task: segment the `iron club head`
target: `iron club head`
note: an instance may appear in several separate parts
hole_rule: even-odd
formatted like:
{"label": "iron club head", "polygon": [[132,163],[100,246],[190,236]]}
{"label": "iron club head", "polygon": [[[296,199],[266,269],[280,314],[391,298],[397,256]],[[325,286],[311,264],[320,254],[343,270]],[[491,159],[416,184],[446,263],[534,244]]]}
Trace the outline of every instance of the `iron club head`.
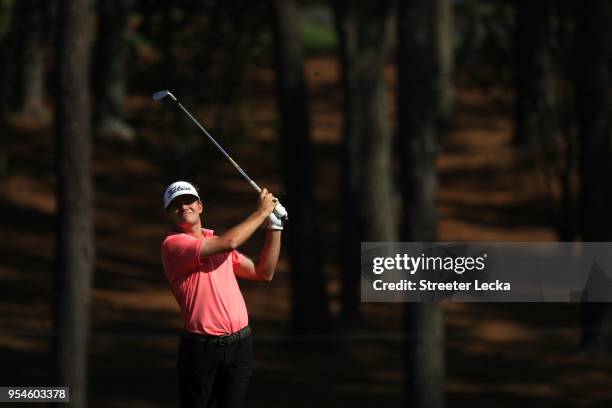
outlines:
{"label": "iron club head", "polygon": [[170,91],[166,90],[162,90],[162,91],[155,92],[153,95],[153,99],[157,101],[162,99],[166,97],[166,96],[170,96],[175,102],[176,100],[176,99],[172,93]]}

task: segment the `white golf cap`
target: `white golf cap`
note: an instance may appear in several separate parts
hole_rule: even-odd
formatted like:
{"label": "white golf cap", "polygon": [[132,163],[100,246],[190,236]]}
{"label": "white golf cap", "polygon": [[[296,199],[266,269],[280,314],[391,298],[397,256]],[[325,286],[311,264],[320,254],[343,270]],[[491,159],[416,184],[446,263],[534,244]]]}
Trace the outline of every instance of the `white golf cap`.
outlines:
{"label": "white golf cap", "polygon": [[173,199],[179,196],[184,195],[191,195],[195,196],[199,199],[199,195],[195,187],[191,184],[187,182],[183,181],[178,181],[169,185],[165,190],[163,198],[164,207],[166,210],[171,203]]}

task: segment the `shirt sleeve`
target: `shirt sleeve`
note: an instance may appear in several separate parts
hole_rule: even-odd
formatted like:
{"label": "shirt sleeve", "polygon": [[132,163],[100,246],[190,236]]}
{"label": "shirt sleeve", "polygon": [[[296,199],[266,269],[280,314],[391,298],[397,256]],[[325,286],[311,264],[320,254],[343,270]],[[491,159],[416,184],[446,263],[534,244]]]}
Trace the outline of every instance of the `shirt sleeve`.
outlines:
{"label": "shirt sleeve", "polygon": [[244,255],[236,250],[233,250],[231,253],[232,259],[232,263],[235,271],[238,266],[239,266],[242,260],[246,258]]}
{"label": "shirt sleeve", "polygon": [[167,238],[162,245],[162,260],[166,276],[170,282],[177,278],[192,272],[200,268],[201,264],[200,257],[200,247],[203,240],[182,235],[178,235]]}

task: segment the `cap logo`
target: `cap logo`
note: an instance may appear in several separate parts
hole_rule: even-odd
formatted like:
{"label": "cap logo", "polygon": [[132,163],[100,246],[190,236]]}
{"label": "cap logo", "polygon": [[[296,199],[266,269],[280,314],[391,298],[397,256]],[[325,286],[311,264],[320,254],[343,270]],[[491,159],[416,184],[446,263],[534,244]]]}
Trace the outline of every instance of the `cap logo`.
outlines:
{"label": "cap logo", "polygon": [[184,186],[178,185],[169,189],[167,197],[169,198],[175,193],[179,191],[192,191],[192,188],[188,186]]}

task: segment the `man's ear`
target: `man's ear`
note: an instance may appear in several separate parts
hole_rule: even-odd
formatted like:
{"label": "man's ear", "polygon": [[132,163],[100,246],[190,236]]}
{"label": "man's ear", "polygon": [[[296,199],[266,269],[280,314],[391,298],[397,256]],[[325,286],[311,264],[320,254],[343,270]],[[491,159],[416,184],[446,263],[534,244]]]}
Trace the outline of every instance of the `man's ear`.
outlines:
{"label": "man's ear", "polygon": [[198,211],[200,215],[203,211],[204,205],[202,201],[200,200],[198,200],[199,206],[199,211]]}

